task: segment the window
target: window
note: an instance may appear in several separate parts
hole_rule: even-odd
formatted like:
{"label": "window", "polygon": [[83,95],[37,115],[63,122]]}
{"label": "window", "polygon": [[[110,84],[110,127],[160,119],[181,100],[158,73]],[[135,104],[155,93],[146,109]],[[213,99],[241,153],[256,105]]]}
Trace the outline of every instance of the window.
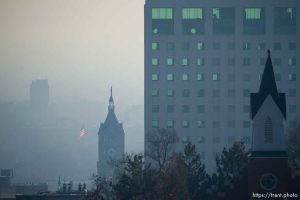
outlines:
{"label": "window", "polygon": [[182,81],[188,81],[189,79],[189,74],[184,73],[183,75],[182,73]]}
{"label": "window", "polygon": [[244,120],[243,123],[243,128],[250,128],[250,121],[246,120]]}
{"label": "window", "polygon": [[245,82],[249,82],[251,79],[251,78],[250,74],[243,74],[243,79]]}
{"label": "window", "polygon": [[159,90],[155,89],[152,89],[151,92],[151,96],[154,97],[158,97],[159,95]]}
{"label": "window", "polygon": [[266,44],[264,43],[259,43],[257,47],[258,50],[265,50],[266,48]]}
{"label": "window", "polygon": [[214,128],[220,128],[220,121],[213,121],[212,126]]}
{"label": "window", "polygon": [[249,97],[250,95],[250,90],[248,89],[244,89],[243,92],[243,96],[245,97]]}
{"label": "window", "polygon": [[172,120],[168,120],[167,123],[167,128],[174,128],[174,121]]}
{"label": "window", "polygon": [[204,58],[197,58],[197,65],[199,66],[203,66],[204,64]]}
{"label": "window", "polygon": [[175,49],[175,44],[172,42],[168,42],[166,46],[167,46],[167,50],[170,51],[176,50]]}
{"label": "window", "polygon": [[296,9],[291,7],[282,7],[280,8],[275,8],[274,11],[274,33],[277,34],[281,35],[282,34],[295,34],[296,32]]}
{"label": "window", "polygon": [[249,42],[244,42],[243,45],[243,50],[250,50],[251,48],[251,46]]}
{"label": "window", "polygon": [[181,44],[182,46],[181,45],[182,49],[182,50],[186,51],[190,50],[190,44],[187,42],[185,42]]}
{"label": "window", "polygon": [[245,136],[243,137],[242,137],[241,141],[245,143],[243,144],[250,144],[250,136]]}
{"label": "window", "polygon": [[152,112],[154,113],[158,113],[159,111],[159,105],[152,105]]}
{"label": "window", "polygon": [[221,48],[221,46],[219,42],[215,42],[214,44],[213,42],[213,50],[220,50]]}
{"label": "window", "polygon": [[274,65],[277,66],[281,65],[281,59],[279,58],[274,58]]}
{"label": "window", "polygon": [[168,89],[167,92],[167,96],[170,97],[174,97],[175,91],[172,89]]}
{"label": "window", "polygon": [[197,141],[198,141],[199,144],[205,144],[205,136],[200,136]]}
{"label": "window", "polygon": [[182,112],[186,113],[190,112],[190,106],[188,105],[182,105]]}
{"label": "window", "polygon": [[151,127],[154,128],[158,128],[159,124],[158,120],[152,120],[151,123]]}
{"label": "window", "polygon": [[204,26],[203,13],[203,9],[201,8],[183,8],[182,11],[182,30],[184,34],[188,35],[199,34],[203,34],[204,32]]}
{"label": "window", "polygon": [[290,97],[296,97],[296,90],[294,89],[290,89],[288,94],[289,94]]}
{"label": "window", "polygon": [[296,112],[296,105],[289,105],[289,112],[294,113]]}
{"label": "window", "polygon": [[199,89],[201,90],[198,90],[197,95],[199,97],[204,97],[205,95],[205,91],[203,89]]}
{"label": "window", "polygon": [[190,90],[188,89],[183,89],[182,92],[182,96],[185,97],[189,97],[190,95]]}
{"label": "window", "polygon": [[203,120],[198,120],[197,123],[197,127],[200,128],[205,128],[205,121]]}
{"label": "window", "polygon": [[172,66],[174,65],[174,61],[173,58],[167,58],[167,65]]}
{"label": "window", "polygon": [[205,48],[204,43],[202,42],[197,42],[197,50],[204,50]]}
{"label": "window", "polygon": [[259,65],[265,65],[266,61],[266,58],[258,58],[258,62],[257,60],[258,64]]}
{"label": "window", "polygon": [[198,105],[197,108],[197,112],[200,113],[204,113],[205,111],[205,106],[203,105]]}
{"label": "window", "polygon": [[277,73],[275,73],[275,80],[277,81],[281,81],[281,74]]}
{"label": "window", "polygon": [[231,112],[235,112],[235,106],[233,105],[228,105],[228,111]]}
{"label": "window", "polygon": [[197,76],[197,81],[204,81],[204,74],[200,73],[198,73]]}
{"label": "window", "polygon": [[236,126],[235,120],[229,120],[228,123],[228,128],[235,128]]}
{"label": "window", "polygon": [[268,116],[265,121],[264,128],[264,141],[267,143],[272,143],[273,139],[273,131],[271,118]]}
{"label": "window", "polygon": [[215,144],[219,144],[220,142],[220,137],[218,136],[213,136],[213,143]]}
{"label": "window", "polygon": [[174,75],[172,74],[167,74],[167,81],[173,81],[174,79]]}
{"label": "window", "polygon": [[235,30],[235,13],[234,8],[213,8],[213,34],[220,34],[225,35],[234,34]]}
{"label": "window", "polygon": [[235,66],[235,59],[233,58],[228,58],[228,65],[231,66]]}
{"label": "window", "polygon": [[152,33],[155,34],[159,34],[168,35],[173,34],[174,30],[173,11],[173,9],[171,8],[152,8]]}
{"label": "window", "polygon": [[189,121],[188,120],[184,120],[183,122],[182,120],[182,128],[189,128]]}
{"label": "window", "polygon": [[296,74],[289,74],[288,76],[288,80],[291,81],[296,81]]}
{"label": "window", "polygon": [[189,63],[187,58],[183,58],[182,60],[182,64],[183,66],[187,66]]}
{"label": "window", "polygon": [[220,112],[220,106],[218,105],[213,105],[213,112]]}
{"label": "window", "polygon": [[244,8],[243,31],[245,33],[243,34],[250,35],[265,34],[265,13],[264,8]]}
{"label": "window", "polygon": [[229,144],[233,144],[235,141],[235,136],[228,136],[228,142]]}
{"label": "window", "polygon": [[296,58],[289,58],[288,61],[288,65],[291,66],[295,66],[296,64]]}
{"label": "window", "polygon": [[152,66],[156,66],[160,63],[159,62],[158,58],[152,58]]}
{"label": "window", "polygon": [[234,89],[229,89],[228,92],[228,97],[235,97],[236,94]]}
{"label": "window", "polygon": [[[190,141],[189,136],[185,136],[183,137],[182,138],[182,143],[185,144],[186,144]],[[187,128],[189,127],[184,127]]]}
{"label": "window", "polygon": [[244,105],[243,108],[243,112],[248,113],[250,112],[250,106],[248,105]]}
{"label": "window", "polygon": [[220,79],[220,75],[217,73],[213,73],[212,78],[213,81],[219,81]]}
{"label": "window", "polygon": [[249,66],[251,63],[251,59],[249,58],[243,58],[243,65],[245,66]]}
{"label": "window", "polygon": [[212,61],[212,65],[217,66],[221,65],[219,64],[221,63],[219,58],[213,58]]}
{"label": "window", "polygon": [[159,44],[156,42],[152,42],[151,46],[152,50],[158,50],[159,48]]}
{"label": "window", "polygon": [[230,82],[234,82],[235,80],[235,74],[231,73],[229,74],[228,75],[228,81]]}
{"label": "window", "polygon": [[292,42],[291,41],[288,45],[288,49],[291,50],[296,50],[296,43]]}
{"label": "window", "polygon": [[281,50],[281,43],[278,42],[274,43],[274,47],[273,45],[274,50]]}
{"label": "window", "polygon": [[213,89],[212,92],[212,97],[220,97],[220,90],[218,89]]}
{"label": "window", "polygon": [[167,112],[171,113],[174,112],[175,112],[175,106],[173,105],[167,105]]}
{"label": "window", "polygon": [[157,74],[152,74],[151,79],[152,77],[152,81],[158,81],[159,79],[159,75]]}

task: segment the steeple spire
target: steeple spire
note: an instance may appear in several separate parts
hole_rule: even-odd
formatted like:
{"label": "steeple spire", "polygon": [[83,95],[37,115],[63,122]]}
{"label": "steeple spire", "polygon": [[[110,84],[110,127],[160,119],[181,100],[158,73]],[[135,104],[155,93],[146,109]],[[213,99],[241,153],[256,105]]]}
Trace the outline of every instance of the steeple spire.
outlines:
{"label": "steeple spire", "polygon": [[110,111],[114,111],[114,102],[112,94],[112,85],[110,91],[111,95],[110,93],[109,104],[108,108],[109,110]]}
{"label": "steeple spire", "polygon": [[285,98],[285,94],[281,93],[278,92],[276,83],[275,78],[275,76],[272,63],[270,54],[271,54],[270,50],[268,48],[268,57],[265,66],[263,74],[261,80],[260,88],[258,93],[252,93],[251,96],[251,117],[254,118],[260,107],[269,94],[273,99],[281,111],[284,117],[286,117]]}

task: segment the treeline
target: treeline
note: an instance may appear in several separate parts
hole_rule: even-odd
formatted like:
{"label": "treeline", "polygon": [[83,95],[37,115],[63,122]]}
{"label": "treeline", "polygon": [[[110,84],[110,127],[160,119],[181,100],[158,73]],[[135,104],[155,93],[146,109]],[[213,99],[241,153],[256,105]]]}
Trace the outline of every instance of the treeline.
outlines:
{"label": "treeline", "polygon": [[88,200],[185,200],[203,200],[226,199],[235,200],[248,199],[247,184],[247,167],[248,153],[245,148],[243,142],[236,142],[228,149],[224,148],[221,154],[216,157],[216,163],[217,171],[211,175],[206,172],[201,156],[196,150],[196,146],[189,141],[185,146],[184,151],[179,153],[174,150],[175,146],[178,141],[176,133],[165,129],[159,129],[147,138],[148,152],[144,152],[147,159],[151,159],[151,163],[145,163],[144,155],[140,154],[134,154],[126,155],[119,161],[111,163],[115,169],[115,176],[111,179],[105,179],[101,177],[95,177],[94,188],[88,195]]}

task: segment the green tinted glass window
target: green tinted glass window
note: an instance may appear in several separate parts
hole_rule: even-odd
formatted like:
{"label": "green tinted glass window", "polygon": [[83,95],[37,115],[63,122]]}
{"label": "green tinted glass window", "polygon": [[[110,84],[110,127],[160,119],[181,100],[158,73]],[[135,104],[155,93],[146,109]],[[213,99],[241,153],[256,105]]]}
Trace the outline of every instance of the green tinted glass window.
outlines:
{"label": "green tinted glass window", "polygon": [[261,10],[263,9],[259,8],[245,8],[245,17],[246,19],[255,20],[261,19]]}
{"label": "green tinted glass window", "polygon": [[212,78],[213,81],[219,81],[220,79],[219,74],[215,73],[213,73]]}
{"label": "green tinted glass window", "polygon": [[158,58],[152,58],[152,60],[151,61],[153,66],[157,66],[159,63],[159,62]]}
{"label": "green tinted glass window", "polygon": [[189,126],[189,121],[188,120],[184,120],[183,122],[182,120],[182,128],[188,128]]}
{"label": "green tinted glass window", "polygon": [[158,124],[158,120],[152,120],[151,123],[151,127],[154,128],[158,128],[159,122]]}
{"label": "green tinted glass window", "polygon": [[152,19],[172,19],[173,17],[173,9],[171,8],[152,8]]}
{"label": "green tinted glass window", "polygon": [[182,19],[203,19],[203,12],[202,8],[183,8],[182,11]]}
{"label": "green tinted glass window", "polygon": [[199,81],[203,81],[204,79],[204,74],[200,73],[198,74],[197,75],[197,80]]}
{"label": "green tinted glass window", "polygon": [[157,74],[152,74],[152,78],[151,76],[152,80],[153,81],[158,81],[159,79],[159,75]]}
{"label": "green tinted glass window", "polygon": [[197,58],[197,65],[202,66],[204,65],[204,58]]}
{"label": "green tinted glass window", "polygon": [[169,81],[173,81],[174,79],[174,75],[172,74],[167,74],[167,80]]}
{"label": "green tinted glass window", "polygon": [[151,46],[152,50],[158,50],[159,48],[159,46],[157,42],[152,42]]}
{"label": "green tinted glass window", "polygon": [[189,74],[184,73],[183,75],[182,73],[182,80],[184,81],[188,81],[189,79]]}
{"label": "green tinted glass window", "polygon": [[197,127],[200,128],[204,128],[205,126],[205,121],[201,120],[197,121]]}
{"label": "green tinted glass window", "polygon": [[158,97],[159,95],[159,90],[155,89],[152,89],[151,94],[152,97]]}
{"label": "green tinted glass window", "polygon": [[167,58],[167,65],[171,66],[174,65],[174,59],[172,58]]}
{"label": "green tinted glass window", "polygon": [[183,66],[187,66],[189,63],[188,64],[188,59],[187,58],[183,58],[182,60],[182,64]]}
{"label": "green tinted glass window", "polygon": [[169,97],[173,97],[175,92],[174,91],[173,89],[168,89],[167,92],[167,96]]}
{"label": "green tinted glass window", "polygon": [[172,120],[168,120],[167,123],[167,128],[174,128],[174,121]]}
{"label": "green tinted glass window", "polygon": [[202,42],[198,42],[197,45],[197,50],[204,50],[205,48],[204,43]]}

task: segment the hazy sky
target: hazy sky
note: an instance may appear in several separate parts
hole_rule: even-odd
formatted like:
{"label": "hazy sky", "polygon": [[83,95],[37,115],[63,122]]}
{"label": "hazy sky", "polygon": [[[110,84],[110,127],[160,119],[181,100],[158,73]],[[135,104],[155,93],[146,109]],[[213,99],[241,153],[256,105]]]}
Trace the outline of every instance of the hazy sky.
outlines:
{"label": "hazy sky", "polygon": [[96,101],[100,100],[106,102],[110,85],[113,85],[115,98],[120,107],[143,103],[143,0],[14,0],[0,0],[0,99],[28,101],[29,85],[33,79],[48,79],[50,87],[50,101],[58,103],[67,100],[83,100]]}

